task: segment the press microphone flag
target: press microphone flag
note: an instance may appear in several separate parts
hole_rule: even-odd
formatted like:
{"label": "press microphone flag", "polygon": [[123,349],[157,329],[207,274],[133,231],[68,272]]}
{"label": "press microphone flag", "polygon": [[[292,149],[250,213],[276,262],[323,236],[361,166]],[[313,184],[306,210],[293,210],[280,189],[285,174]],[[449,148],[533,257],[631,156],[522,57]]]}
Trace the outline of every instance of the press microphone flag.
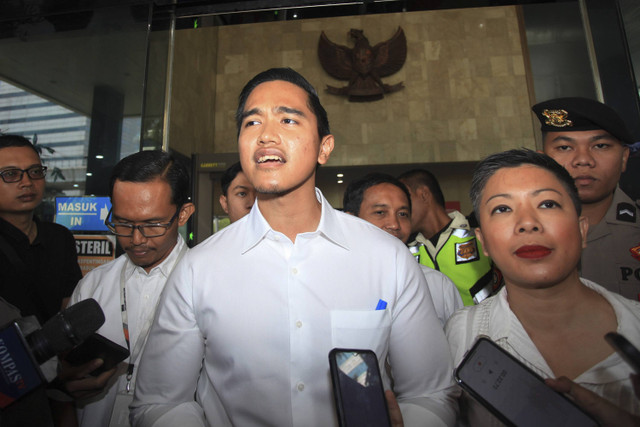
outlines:
{"label": "press microphone flag", "polygon": [[25,337],[17,321],[12,322],[0,328],[0,408],[4,408],[38,387],[45,381],[39,366],[57,354],[69,350],[79,344],[101,327],[105,320],[103,311],[94,299],[86,299],[60,312],[46,322],[42,328],[33,332]]}

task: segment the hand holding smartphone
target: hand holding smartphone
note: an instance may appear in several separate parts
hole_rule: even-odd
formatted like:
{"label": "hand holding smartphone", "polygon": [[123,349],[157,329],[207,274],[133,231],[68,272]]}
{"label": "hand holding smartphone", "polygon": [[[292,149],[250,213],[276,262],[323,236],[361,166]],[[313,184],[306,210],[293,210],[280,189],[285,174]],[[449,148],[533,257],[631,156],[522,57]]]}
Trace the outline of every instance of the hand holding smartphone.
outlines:
{"label": "hand holding smartphone", "polygon": [[340,427],[356,427],[360,426],[377,427],[391,427],[389,414],[377,358],[374,352],[370,350],[343,349],[335,348],[329,354],[330,369],[337,414]]}
{"label": "hand holding smartphone", "polygon": [[129,356],[129,350],[110,340],[96,333],[94,333],[82,343],[70,351],[64,359],[72,365],[77,366],[82,365],[94,359],[99,358],[104,361],[103,365],[91,372],[90,375],[97,376],[106,371],[111,369]]}
{"label": "hand holding smartphone", "polygon": [[547,386],[542,378],[488,338],[480,336],[455,370],[454,376],[459,385],[503,422],[511,426],[579,427],[590,426],[598,426],[597,422],[566,397]]}

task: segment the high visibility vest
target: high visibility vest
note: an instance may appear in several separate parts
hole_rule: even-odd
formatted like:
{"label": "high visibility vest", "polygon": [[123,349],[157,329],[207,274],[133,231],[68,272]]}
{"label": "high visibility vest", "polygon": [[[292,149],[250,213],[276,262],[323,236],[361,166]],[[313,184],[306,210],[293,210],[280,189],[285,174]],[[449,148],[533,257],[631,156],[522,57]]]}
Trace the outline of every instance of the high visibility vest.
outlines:
{"label": "high visibility vest", "polygon": [[[418,244],[418,251],[412,250],[420,263],[436,270],[440,271],[451,279],[457,287],[465,306],[473,305],[486,297],[493,286],[493,273],[490,259],[483,254],[481,245],[474,235],[464,229],[455,229],[438,253],[433,257],[428,253],[424,244]],[[476,302],[473,298],[477,295]]]}

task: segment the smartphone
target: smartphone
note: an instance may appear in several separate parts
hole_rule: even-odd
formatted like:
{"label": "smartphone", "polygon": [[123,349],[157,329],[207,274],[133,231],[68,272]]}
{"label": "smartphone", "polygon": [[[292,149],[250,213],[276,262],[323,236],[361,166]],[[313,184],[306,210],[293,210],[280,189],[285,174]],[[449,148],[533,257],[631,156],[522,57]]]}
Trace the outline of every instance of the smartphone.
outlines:
{"label": "smartphone", "polygon": [[390,427],[390,419],[381,376],[377,358],[374,352],[370,350],[363,350],[334,348],[330,351],[329,356],[330,369],[337,414],[340,427],[355,427],[359,426],[378,427]]}
{"label": "smartphone", "polygon": [[542,426],[549,427],[598,426],[597,421],[584,412],[568,398],[547,386],[542,378],[487,337],[479,337],[454,372],[455,379],[459,385],[503,422],[511,426]]}
{"label": "smartphone", "polygon": [[71,350],[64,359],[72,365],[77,366],[84,364],[94,359],[99,358],[103,359],[104,363],[89,374],[93,376],[97,376],[106,371],[111,369],[129,356],[129,350],[110,340],[96,333],[94,333],[83,342]]}
{"label": "smartphone", "polygon": [[623,360],[629,364],[634,370],[636,374],[640,374],[640,351],[622,335],[614,332],[610,332],[605,335],[606,341],[613,347]]}

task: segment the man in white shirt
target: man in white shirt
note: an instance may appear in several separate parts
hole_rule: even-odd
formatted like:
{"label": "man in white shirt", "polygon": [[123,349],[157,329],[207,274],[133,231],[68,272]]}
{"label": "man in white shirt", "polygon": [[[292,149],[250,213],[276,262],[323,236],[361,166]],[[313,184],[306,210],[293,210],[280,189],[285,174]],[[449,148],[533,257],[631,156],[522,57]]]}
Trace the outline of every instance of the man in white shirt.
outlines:
{"label": "man in white shirt", "polygon": [[[410,194],[406,186],[396,178],[390,175],[382,173],[371,173],[350,183],[345,191],[343,199],[343,208],[345,212],[352,214],[373,224],[398,238],[404,243],[408,242],[411,232],[411,214],[412,210]],[[433,303],[443,326],[454,311],[464,307],[459,293],[454,283],[444,274],[427,266],[420,264],[430,291]]]}
{"label": "man in white shirt", "polygon": [[[128,426],[128,406],[131,402],[141,353],[152,322],[159,297],[173,268],[188,249],[183,239],[178,232],[178,227],[184,225],[196,209],[189,199],[190,188],[188,171],[169,154],[162,151],[143,151],[124,158],[114,168],[110,182],[111,211],[105,222],[117,239],[125,254],[113,261],[89,272],[78,284],[71,297],[71,304],[93,297],[100,305],[105,315],[105,324],[96,332],[130,350],[131,356],[122,363],[103,389],[95,396],[77,401],[79,425],[89,427]],[[67,390],[76,390],[76,396],[83,394],[81,381],[66,383]],[[93,390],[83,390],[90,395]]]}
{"label": "man in white shirt", "polygon": [[450,353],[421,271],[403,243],[362,220],[332,209],[315,185],[316,165],[326,163],[334,146],[327,119],[314,88],[294,70],[280,68],[259,73],[243,88],[236,116],[239,132],[239,152],[243,170],[257,191],[257,200],[250,213],[191,250],[177,267],[167,285],[143,356],[131,416],[134,426],[337,426],[329,374],[328,354],[333,347],[373,349],[382,363],[389,362],[391,372],[381,369],[386,390],[390,388],[391,374],[405,425],[453,425],[457,411]]}

